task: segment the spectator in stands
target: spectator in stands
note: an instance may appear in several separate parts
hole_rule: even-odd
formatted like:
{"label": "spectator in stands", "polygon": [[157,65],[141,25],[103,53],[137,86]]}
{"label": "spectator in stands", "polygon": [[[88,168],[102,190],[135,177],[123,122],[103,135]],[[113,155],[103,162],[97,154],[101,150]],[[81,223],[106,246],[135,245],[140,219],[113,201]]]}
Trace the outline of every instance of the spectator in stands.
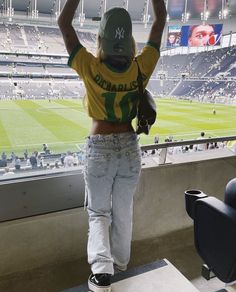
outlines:
{"label": "spectator in stands", "polygon": [[14,152],[12,152],[11,155],[11,161],[13,164],[16,158],[16,156]]}
{"label": "spectator in stands", "polygon": [[30,163],[32,167],[32,169],[37,168],[37,160],[35,152],[33,153],[32,154],[29,159],[30,161]]}
{"label": "spectator in stands", "polygon": [[[202,151],[207,149],[207,144],[205,143],[201,143],[203,144],[197,144],[197,149],[198,151]],[[198,140],[205,139],[205,132],[201,132],[200,137],[197,138]]]}
{"label": "spectator in stands", "polygon": [[6,167],[7,165],[7,156],[4,151],[1,156],[0,163],[0,167]]}
{"label": "spectator in stands", "polygon": [[66,154],[64,153],[62,153],[60,159],[62,165],[64,165],[64,161]]}
{"label": "spectator in stands", "polygon": [[44,143],[43,146],[43,150],[45,154],[50,154],[50,151],[47,144]]}
{"label": "spectator in stands", "polygon": [[44,158],[45,157],[41,156],[39,158],[39,167],[42,168],[44,167]]}
{"label": "spectator in stands", "polygon": [[137,103],[137,85],[138,65],[145,78],[142,83],[145,88],[160,55],[159,50],[166,17],[166,8],[163,0],[152,0],[154,11],[154,20],[149,37],[148,42],[144,47],[140,55],[135,59],[135,42],[132,36],[132,23],[129,13],[123,8],[115,7],[105,12],[100,23],[98,35],[98,57],[92,56],[80,42],[72,25],[73,18],[80,1],[76,0],[67,0],[58,21],[69,55],[69,65],[75,69],[85,84],[88,113],[93,120],[90,135],[87,139],[85,169],[84,174],[87,199],[87,208],[89,219],[88,258],[92,272],[88,281],[90,291],[111,291],[110,282],[110,277],[114,272],[113,262],[117,270],[125,270],[130,258],[130,250],[132,231],[132,220],[133,196],[138,182],[141,166],[140,149],[138,143],[138,138],[132,127],[132,119],[136,117]]}
{"label": "spectator in stands", "polygon": [[2,152],[2,153],[1,157],[3,161],[7,161],[7,156],[5,152]]}
{"label": "spectator in stands", "polygon": [[27,148],[24,152],[24,158],[27,162],[28,156],[28,152]]}
{"label": "spectator in stands", "polygon": [[70,167],[74,166],[74,158],[71,152],[72,151],[68,151],[64,159],[64,167]]}
{"label": "spectator in stands", "polygon": [[155,136],[154,139],[154,143],[157,144],[159,143],[159,136]]}
{"label": "spectator in stands", "polygon": [[188,153],[189,151],[189,146],[182,146],[184,147],[182,151],[184,153]]}
{"label": "spectator in stands", "polygon": [[7,165],[6,161],[3,161],[1,158],[0,161],[0,167],[6,167]]}
{"label": "spectator in stands", "polygon": [[84,152],[80,151],[77,153],[78,161],[78,165],[82,165],[83,163],[83,153]]}
{"label": "spectator in stands", "polygon": [[214,149],[215,149],[215,143],[211,142],[210,142],[207,149],[211,149],[209,150]]}
{"label": "spectator in stands", "polygon": [[26,162],[26,166],[31,166],[30,159],[31,158],[27,158]]}
{"label": "spectator in stands", "polygon": [[16,156],[14,162],[15,168],[16,170],[20,170],[21,166],[21,162],[18,156]]}
{"label": "spectator in stands", "polygon": [[[215,143],[214,142],[211,142],[207,143],[207,149],[212,150],[210,149],[215,149]],[[211,138],[210,136],[209,139]]]}
{"label": "spectator in stands", "polygon": [[77,153],[73,153],[73,159],[74,157],[73,165],[76,166],[79,164],[78,156]]}
{"label": "spectator in stands", "polygon": [[212,37],[214,37],[214,29],[213,25],[209,25],[209,24],[204,25],[200,24],[202,25],[197,25],[191,26],[189,30],[188,45],[192,47],[196,47],[205,46],[209,44],[209,39]]}
{"label": "spectator in stands", "polygon": [[53,169],[59,169],[60,167],[58,159],[57,161],[56,159]]}
{"label": "spectator in stands", "polygon": [[171,134],[168,138],[169,142],[173,142],[173,136]]}
{"label": "spectator in stands", "polygon": [[194,146],[195,145],[191,144],[189,146],[188,152],[190,153],[194,152]]}
{"label": "spectator in stands", "polygon": [[44,143],[43,146],[43,150],[42,148],[43,152],[46,152],[47,148],[47,144]]}

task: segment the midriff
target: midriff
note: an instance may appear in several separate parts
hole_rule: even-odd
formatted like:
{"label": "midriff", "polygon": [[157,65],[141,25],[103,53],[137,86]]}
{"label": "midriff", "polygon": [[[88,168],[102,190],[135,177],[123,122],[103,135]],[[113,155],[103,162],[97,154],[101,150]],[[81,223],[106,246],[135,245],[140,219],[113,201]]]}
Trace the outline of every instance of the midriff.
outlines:
{"label": "midriff", "polygon": [[92,123],[92,127],[90,133],[90,135],[102,134],[106,135],[107,134],[119,133],[130,132],[134,132],[131,122],[125,123],[107,122],[109,121],[97,120],[93,119]]}

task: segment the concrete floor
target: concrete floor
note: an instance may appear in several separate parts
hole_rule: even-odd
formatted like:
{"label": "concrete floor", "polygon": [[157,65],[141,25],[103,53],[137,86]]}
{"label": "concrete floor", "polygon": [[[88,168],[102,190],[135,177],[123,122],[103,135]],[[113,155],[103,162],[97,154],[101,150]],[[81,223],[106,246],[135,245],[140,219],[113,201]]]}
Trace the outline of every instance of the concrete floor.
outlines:
{"label": "concrete floor", "polygon": [[[236,288],[227,288],[222,282],[215,278],[209,281],[208,281],[201,277],[201,268],[202,262],[197,254],[193,245],[193,233],[191,228],[172,233],[155,239],[136,242],[132,243],[132,255],[129,268],[135,267],[165,258],[169,260],[186,278],[190,280],[195,287],[201,292],[215,292],[224,289],[226,289],[221,291],[227,292],[236,291]],[[55,263],[54,266],[33,270],[23,273],[2,277],[0,277],[0,292],[58,292],[68,288],[74,287],[86,282],[90,271],[90,270],[85,257],[84,259],[65,263]]]}

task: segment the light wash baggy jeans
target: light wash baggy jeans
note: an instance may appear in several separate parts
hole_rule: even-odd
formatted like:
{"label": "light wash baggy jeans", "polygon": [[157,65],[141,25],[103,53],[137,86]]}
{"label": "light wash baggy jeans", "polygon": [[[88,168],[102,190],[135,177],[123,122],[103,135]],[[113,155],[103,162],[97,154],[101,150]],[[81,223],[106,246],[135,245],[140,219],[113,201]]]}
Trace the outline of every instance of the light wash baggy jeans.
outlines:
{"label": "light wash baggy jeans", "polygon": [[91,266],[92,274],[105,273],[114,274],[114,265],[125,268],[129,263],[132,233],[133,198],[139,178],[141,167],[141,153],[136,132],[123,133],[106,135],[93,135],[87,138],[86,151],[86,159],[84,173],[86,196],[86,202],[89,219],[89,230],[87,251],[88,253],[88,261]]}

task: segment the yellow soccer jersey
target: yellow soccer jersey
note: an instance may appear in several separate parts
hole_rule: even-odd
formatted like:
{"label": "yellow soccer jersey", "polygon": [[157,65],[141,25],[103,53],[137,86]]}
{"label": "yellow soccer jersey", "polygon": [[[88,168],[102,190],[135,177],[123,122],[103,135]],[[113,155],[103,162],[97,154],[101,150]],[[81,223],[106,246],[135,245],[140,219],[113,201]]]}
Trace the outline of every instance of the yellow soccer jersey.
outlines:
{"label": "yellow soccer jersey", "polygon": [[[104,120],[112,122],[127,122],[132,120],[137,115],[138,91],[137,77],[138,75],[138,68],[135,61],[132,62],[129,67],[122,71],[118,71],[104,62],[101,61],[90,53],[81,44],[74,49],[69,58],[68,65],[76,71],[85,84],[87,95],[88,115],[97,120]],[[159,48],[155,47],[155,45],[148,43],[143,49],[140,55],[137,56],[138,63],[143,76],[143,84],[145,88],[155,67],[159,57]]]}

